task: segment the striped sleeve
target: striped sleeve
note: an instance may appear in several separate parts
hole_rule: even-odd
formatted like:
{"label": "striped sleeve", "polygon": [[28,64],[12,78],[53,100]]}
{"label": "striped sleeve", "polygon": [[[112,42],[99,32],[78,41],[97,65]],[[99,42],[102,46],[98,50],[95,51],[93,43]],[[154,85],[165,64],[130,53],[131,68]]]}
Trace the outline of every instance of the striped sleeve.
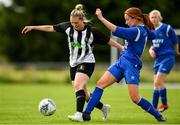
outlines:
{"label": "striped sleeve", "polygon": [[57,32],[65,32],[66,29],[71,26],[70,22],[65,22],[61,23],[58,24],[54,25],[53,26],[54,30]]}

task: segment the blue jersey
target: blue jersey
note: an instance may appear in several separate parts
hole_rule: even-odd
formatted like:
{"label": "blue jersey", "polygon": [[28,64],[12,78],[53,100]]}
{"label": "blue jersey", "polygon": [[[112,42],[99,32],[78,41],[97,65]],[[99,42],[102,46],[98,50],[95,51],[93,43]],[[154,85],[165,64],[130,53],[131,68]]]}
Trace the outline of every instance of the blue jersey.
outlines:
{"label": "blue jersey", "polygon": [[114,35],[121,38],[125,39],[125,49],[123,53],[121,55],[118,61],[116,62],[108,68],[108,71],[115,77],[117,82],[118,82],[123,78],[125,78],[126,83],[129,84],[136,84],[138,85],[140,80],[139,79],[140,75],[139,75],[141,67],[142,67],[141,56],[145,47],[147,40],[147,38],[152,39],[155,37],[154,33],[149,30],[149,29],[142,25],[142,26],[131,27],[129,28],[117,27],[115,32],[112,34]]}
{"label": "blue jersey", "polygon": [[158,37],[154,40],[152,40],[152,44],[151,42],[154,52],[155,50],[155,52],[157,56],[158,58],[158,56],[167,55],[175,55],[174,45],[178,43],[179,41],[177,35],[176,36],[175,32],[171,26],[163,23],[157,28],[156,28],[154,32],[156,33],[156,37]]}
{"label": "blue jersey", "polygon": [[136,65],[142,66],[141,57],[142,54],[146,44],[147,40],[147,38],[152,39],[154,39],[155,35],[149,29],[142,25],[141,26],[131,27],[129,28],[117,27],[114,33],[112,34],[114,35],[121,38],[125,39],[125,51],[120,55],[122,56],[128,60],[132,63]]}

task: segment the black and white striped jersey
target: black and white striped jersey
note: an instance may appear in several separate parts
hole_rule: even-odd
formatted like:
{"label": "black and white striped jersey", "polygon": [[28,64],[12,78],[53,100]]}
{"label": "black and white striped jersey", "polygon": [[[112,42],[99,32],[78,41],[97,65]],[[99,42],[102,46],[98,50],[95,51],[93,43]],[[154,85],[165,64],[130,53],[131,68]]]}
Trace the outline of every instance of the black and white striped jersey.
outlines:
{"label": "black and white striped jersey", "polygon": [[105,36],[104,34],[95,28],[90,26],[91,25],[86,24],[84,29],[82,31],[78,31],[74,29],[73,28],[70,22],[65,22],[61,23],[58,24],[54,25],[53,26],[55,31],[60,32],[64,32],[66,33],[68,37],[68,41],[70,57],[69,58],[70,62],[70,66],[73,67],[77,66],[78,64],[85,63],[95,63],[95,60],[94,56],[93,51],[94,44],[107,44],[110,38],[110,37]]}

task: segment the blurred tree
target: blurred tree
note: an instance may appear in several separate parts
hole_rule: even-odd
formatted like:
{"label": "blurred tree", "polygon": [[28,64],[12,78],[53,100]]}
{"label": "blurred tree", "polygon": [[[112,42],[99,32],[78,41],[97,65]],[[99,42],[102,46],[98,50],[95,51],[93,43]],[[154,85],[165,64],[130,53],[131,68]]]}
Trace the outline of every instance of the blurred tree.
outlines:
{"label": "blurred tree", "polygon": [[[24,61],[22,62],[31,61],[57,61],[68,60],[68,49],[66,40],[66,36],[61,33],[48,33],[35,31],[30,33],[26,35],[22,35],[21,32],[22,28],[26,25],[35,25],[54,24],[65,21],[69,21],[69,15],[71,11],[74,7],[76,3],[73,3],[69,0],[45,0],[47,1],[33,0],[29,1],[27,0],[21,1],[23,0],[14,0],[12,7],[7,7],[1,8],[1,20],[3,25],[0,26],[0,34],[3,36],[0,42],[2,46],[0,50],[1,54],[7,56],[7,60],[12,61]],[[73,4],[68,4],[71,2]]]}

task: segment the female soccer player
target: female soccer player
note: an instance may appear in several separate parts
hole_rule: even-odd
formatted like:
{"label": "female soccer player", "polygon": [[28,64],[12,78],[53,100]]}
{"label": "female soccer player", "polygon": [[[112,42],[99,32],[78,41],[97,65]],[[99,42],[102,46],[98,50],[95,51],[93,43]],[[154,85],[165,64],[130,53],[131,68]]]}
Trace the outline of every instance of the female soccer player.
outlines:
{"label": "female soccer player", "polygon": [[96,14],[98,18],[109,30],[113,32],[113,35],[117,36],[126,40],[125,49],[121,56],[120,55],[119,60],[109,67],[108,69],[100,79],[97,83],[96,87],[93,93],[83,114],[83,120],[87,121],[91,119],[90,114],[98,103],[101,98],[104,89],[109,86],[115,82],[119,82],[124,76],[127,86],[128,84],[129,95],[132,101],[146,111],[152,115],[159,121],[166,121],[166,118],[159,113],[146,99],[141,97],[139,94],[139,75],[142,64],[141,59],[140,59],[146,44],[147,38],[151,39],[155,38],[154,37],[153,33],[149,30],[154,28],[153,24],[151,23],[147,14],[143,14],[139,8],[132,7],[128,9],[127,9],[124,14],[125,21],[126,23],[130,28],[125,28],[117,26],[113,24],[104,18],[100,9],[96,9]]}
{"label": "female soccer player", "polygon": [[[31,26],[26,26],[22,31],[22,33],[27,33],[33,30],[36,30],[50,32],[63,32],[67,34],[70,54],[70,76],[75,90],[76,100],[76,113],[73,115],[68,116],[69,119],[78,119],[79,121],[83,121],[82,118],[82,113],[85,102],[89,100],[90,96],[90,95],[87,89],[87,84],[94,70],[95,64],[95,58],[93,52],[93,48],[94,44],[101,44],[103,45],[108,44],[116,47],[120,49],[122,51],[124,47],[119,44],[115,41],[109,37],[107,37],[103,34],[97,29],[93,27],[88,24],[88,20],[86,18],[86,14],[81,4],[78,4],[72,12],[71,11],[70,18],[70,22],[66,22],[60,23],[56,25]],[[96,107],[102,111],[103,115],[103,119],[107,118],[110,107],[110,105],[99,102],[96,106]]]}
{"label": "female soccer player", "polygon": [[[174,64],[175,60],[175,54],[180,55],[179,50],[178,42],[178,38],[173,28],[169,25],[161,22],[162,21],[162,17],[160,12],[157,10],[152,10],[149,15],[149,17],[155,28],[155,32],[157,36],[157,38],[156,39],[152,41],[152,45],[149,51],[151,57],[155,59],[154,64],[154,89],[152,103],[154,107],[155,108],[162,112],[163,111],[167,109],[168,109],[167,96],[167,92],[166,87],[164,83],[167,76],[170,72]],[[158,107],[159,96],[160,97],[161,97],[162,104]]]}

